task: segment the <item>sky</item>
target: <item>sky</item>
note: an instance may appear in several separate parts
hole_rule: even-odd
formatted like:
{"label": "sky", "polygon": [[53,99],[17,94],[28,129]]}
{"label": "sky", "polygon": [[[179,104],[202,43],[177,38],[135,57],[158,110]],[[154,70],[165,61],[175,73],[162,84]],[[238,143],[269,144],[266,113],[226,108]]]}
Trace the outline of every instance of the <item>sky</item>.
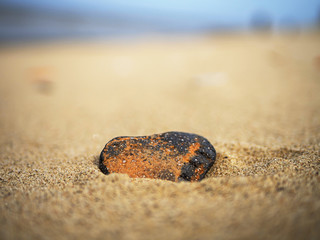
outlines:
{"label": "sky", "polygon": [[250,20],[250,16],[256,11],[263,11],[268,13],[277,23],[284,19],[293,19],[301,25],[307,24],[313,22],[318,15],[320,10],[320,0],[227,0],[161,0],[163,1],[155,0],[58,0],[54,1],[50,0],[0,0],[0,2],[16,5],[33,7],[38,8],[43,8],[52,11],[68,11],[77,13],[116,14],[158,19],[168,19],[185,21],[190,22],[201,22],[205,23],[214,21],[235,22],[244,23]]}
{"label": "sky", "polygon": [[[6,39],[8,35],[17,39],[26,35],[35,36],[43,34],[55,35],[71,33],[82,34],[107,34],[148,31],[201,31],[225,29],[249,29],[253,16],[261,15],[270,20],[274,29],[280,29],[284,27],[300,28],[314,26],[316,21],[320,22],[320,0],[195,0],[81,0],[0,0],[0,10],[2,10],[2,16],[0,11],[0,39]],[[29,9],[23,16],[19,10],[15,15],[11,10],[5,17],[3,13],[6,8]],[[74,17],[70,25],[70,17]],[[65,23],[59,19],[66,19]],[[78,26],[75,25],[78,20]]]}

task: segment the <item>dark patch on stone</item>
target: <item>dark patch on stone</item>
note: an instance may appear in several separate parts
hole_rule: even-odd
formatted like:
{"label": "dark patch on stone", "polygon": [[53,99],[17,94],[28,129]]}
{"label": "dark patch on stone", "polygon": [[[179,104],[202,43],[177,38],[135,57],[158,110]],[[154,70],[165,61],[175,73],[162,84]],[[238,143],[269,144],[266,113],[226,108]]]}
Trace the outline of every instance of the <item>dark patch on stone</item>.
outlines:
{"label": "dark patch on stone", "polygon": [[202,155],[197,155],[191,158],[189,163],[195,166],[196,167],[197,167],[203,164],[208,165],[209,165],[211,161],[207,159],[207,158]]}
{"label": "dark patch on stone", "polygon": [[192,134],[180,132],[168,132],[163,134],[162,135],[162,139],[170,145],[172,145],[178,150],[180,154],[186,154],[190,145],[195,142],[194,140],[196,136],[195,134]]}
{"label": "dark patch on stone", "polygon": [[[121,141],[117,142],[113,142],[113,143],[109,145],[109,144],[106,145],[107,151],[106,151],[110,157],[115,157],[121,153],[126,147],[126,142],[124,141]],[[113,141],[112,139],[110,142]]]}
{"label": "dark patch on stone", "polygon": [[181,170],[181,175],[179,177],[181,181],[182,179],[187,181],[191,181],[191,178],[194,174],[196,167],[194,165],[190,164],[184,164]]}
{"label": "dark patch on stone", "polygon": [[209,141],[201,137],[202,138],[201,143],[201,147],[198,151],[198,153],[202,154],[203,155],[207,158],[212,159],[216,157],[216,152],[214,148],[210,143]]}
{"label": "dark patch on stone", "polygon": [[99,169],[105,174],[109,174],[107,167],[103,164],[104,155],[103,154],[104,152],[102,151],[100,155],[99,164]]}

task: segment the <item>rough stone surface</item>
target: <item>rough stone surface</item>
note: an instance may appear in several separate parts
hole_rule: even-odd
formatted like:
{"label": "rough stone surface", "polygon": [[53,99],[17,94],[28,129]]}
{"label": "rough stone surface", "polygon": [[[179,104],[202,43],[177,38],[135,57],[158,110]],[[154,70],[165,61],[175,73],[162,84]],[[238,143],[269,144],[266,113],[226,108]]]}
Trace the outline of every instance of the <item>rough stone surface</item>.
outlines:
{"label": "rough stone surface", "polygon": [[161,179],[173,181],[198,181],[202,180],[215,161],[216,156],[216,152],[214,148],[207,139],[195,134],[179,132],[167,132],[165,133],[148,136],[132,137],[117,137],[108,142],[102,151],[100,157],[99,167],[102,172],[106,174],[113,173],[122,173],[127,174],[131,177],[136,178],[148,178]]}

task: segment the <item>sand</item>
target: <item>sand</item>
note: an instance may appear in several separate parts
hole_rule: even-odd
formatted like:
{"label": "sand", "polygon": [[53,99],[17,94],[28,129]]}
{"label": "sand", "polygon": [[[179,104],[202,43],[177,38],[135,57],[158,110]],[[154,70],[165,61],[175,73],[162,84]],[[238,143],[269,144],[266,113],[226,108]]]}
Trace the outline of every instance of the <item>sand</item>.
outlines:
{"label": "sand", "polygon": [[[319,158],[320,142],[320,33],[309,32],[294,35],[280,34],[267,36],[247,34],[194,37],[150,38],[138,41],[88,42],[59,42],[0,47],[0,187],[0,239],[258,239],[320,239],[320,162]],[[203,181],[194,183],[175,183],[161,180],[131,179],[126,175],[115,174],[103,175],[97,165],[99,153],[109,140],[117,136],[148,135],[167,131],[181,131],[199,134],[207,138],[214,146],[218,153],[216,162]]]}

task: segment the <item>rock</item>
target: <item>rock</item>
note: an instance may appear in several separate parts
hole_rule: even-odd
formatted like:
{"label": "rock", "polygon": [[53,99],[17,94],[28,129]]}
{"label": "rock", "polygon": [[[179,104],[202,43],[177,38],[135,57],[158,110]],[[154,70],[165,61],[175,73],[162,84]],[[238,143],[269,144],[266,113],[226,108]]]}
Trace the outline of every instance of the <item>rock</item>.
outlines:
{"label": "rock", "polygon": [[127,174],[131,177],[136,178],[146,178],[161,179],[173,181],[201,181],[215,162],[216,152],[214,148],[207,139],[195,134],[179,132],[165,132],[167,133],[157,134],[149,136],[129,137],[117,137],[108,142],[105,146],[100,155],[99,168],[104,174],[115,173],[122,173]]}

